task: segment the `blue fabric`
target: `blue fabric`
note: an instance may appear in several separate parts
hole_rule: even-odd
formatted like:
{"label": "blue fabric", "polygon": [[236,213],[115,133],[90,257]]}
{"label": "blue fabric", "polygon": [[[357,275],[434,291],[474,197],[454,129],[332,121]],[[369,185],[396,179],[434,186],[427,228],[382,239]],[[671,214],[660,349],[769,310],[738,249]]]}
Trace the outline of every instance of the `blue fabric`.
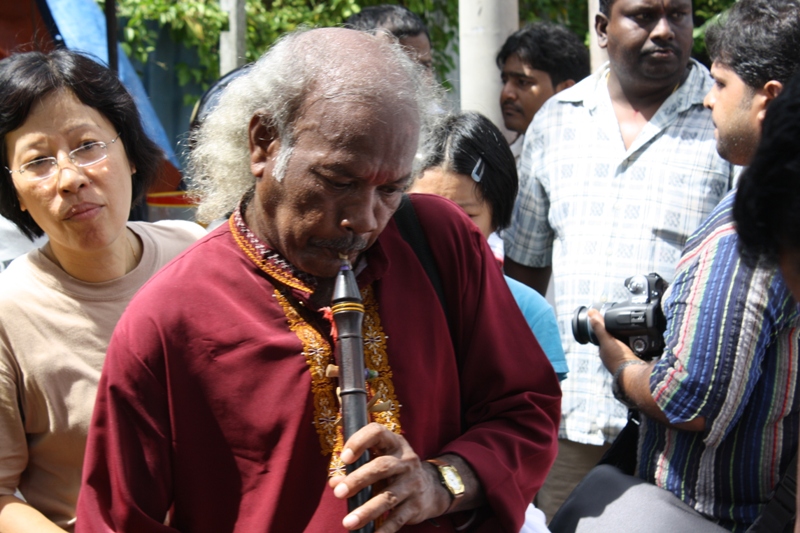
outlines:
{"label": "blue fabric", "polygon": [[557,374],[559,381],[563,381],[567,376],[568,368],[562,345],[554,311],[551,306],[542,295],[530,287],[505,275],[506,281],[518,305],[535,336]]}
{"label": "blue fabric", "polygon": [[[47,4],[60,35],[55,37],[56,41],[62,41],[68,49],[88,53],[106,65],[108,61],[108,52],[106,38],[106,22],[102,11],[94,0],[47,0]],[[164,151],[171,164],[180,171],[181,166],[164,129],[135,70],[118,43],[119,77],[135,100],[147,135]]]}

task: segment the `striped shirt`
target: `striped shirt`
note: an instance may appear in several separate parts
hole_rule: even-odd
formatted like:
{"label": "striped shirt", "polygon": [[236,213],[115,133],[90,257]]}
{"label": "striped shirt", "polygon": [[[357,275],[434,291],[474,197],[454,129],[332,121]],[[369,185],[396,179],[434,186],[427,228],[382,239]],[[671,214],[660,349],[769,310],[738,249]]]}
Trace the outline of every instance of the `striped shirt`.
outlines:
{"label": "striped shirt", "polygon": [[650,385],[654,399],[672,423],[686,422],[701,416],[707,418],[705,432],[679,431],[645,418],[640,437],[639,475],[672,493],[703,514],[719,521],[724,526],[742,531],[755,520],[797,450],[800,409],[797,392],[800,312],[776,266],[760,263],[751,269],[741,262],[737,249],[738,241],[731,212],[735,196],[731,192],[691,238],[681,258],[675,280],[666,294],[663,304],[668,326],[665,336],[667,347],[651,376]]}
{"label": "striped shirt", "polygon": [[732,187],[735,167],[718,157],[710,113],[701,103],[713,82],[704,66],[692,61],[689,77],[662,105],[629,148],[625,148],[605,81],[608,64],[590,77],[551,98],[536,115],[525,137],[520,176],[520,190],[510,228],[504,234],[506,256],[523,265],[542,268],[552,263],[556,306],[560,333],[570,371],[569,378],[563,382],[561,438],[597,446],[613,439],[625,423],[628,410],[611,396],[611,377],[602,365],[595,345],[579,345],[572,337],[571,320],[576,307],[600,301],[615,302],[629,298],[622,281],[633,275],[655,272],[670,281],[686,240]]}

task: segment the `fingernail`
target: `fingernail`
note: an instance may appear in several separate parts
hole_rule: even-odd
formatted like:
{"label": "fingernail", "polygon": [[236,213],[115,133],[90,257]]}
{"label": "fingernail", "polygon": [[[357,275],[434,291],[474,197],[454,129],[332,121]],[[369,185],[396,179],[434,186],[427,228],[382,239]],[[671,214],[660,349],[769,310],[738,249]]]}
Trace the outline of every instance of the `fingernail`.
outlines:
{"label": "fingernail", "polygon": [[349,529],[354,528],[359,524],[359,517],[355,514],[348,514],[343,520],[343,526]]}
{"label": "fingernail", "polygon": [[340,456],[340,457],[343,462],[347,464],[351,463],[355,460],[355,456],[353,451],[349,448],[344,449],[342,452]]}
{"label": "fingernail", "polygon": [[334,490],[334,495],[338,498],[342,499],[347,497],[349,490],[345,483],[341,483],[335,487]]}

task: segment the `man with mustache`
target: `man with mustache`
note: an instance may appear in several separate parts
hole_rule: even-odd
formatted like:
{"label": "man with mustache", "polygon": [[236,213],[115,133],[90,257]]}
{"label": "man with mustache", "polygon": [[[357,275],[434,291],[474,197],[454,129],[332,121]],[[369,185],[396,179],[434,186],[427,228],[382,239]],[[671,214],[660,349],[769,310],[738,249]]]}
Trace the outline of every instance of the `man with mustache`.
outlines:
{"label": "man with mustache", "polygon": [[627,408],[612,397],[610,377],[598,360],[596,347],[579,344],[573,339],[571,322],[574,309],[599,301],[616,302],[630,297],[622,282],[632,275],[657,272],[670,281],[686,240],[734,184],[734,166],[717,155],[710,112],[701,104],[712,83],[707,69],[690,58],[693,28],[691,0],[601,0],[595,26],[600,46],[608,50],[609,62],[588,78],[551,98],[539,111],[527,131],[521,164],[520,191],[512,223],[504,235],[506,273],[543,293],[553,273],[556,310],[571,377],[564,381],[559,456],[536,502],[550,518],[579,480],[595,465],[627,420]]}
{"label": "man with mustache", "polygon": [[[528,505],[554,458],[560,395],[557,379],[520,312],[480,231],[453,202],[424,194],[404,201],[417,151],[428,128],[431,83],[399,45],[358,30],[327,28],[289,34],[228,87],[198,131],[190,171],[200,202],[199,217],[210,220],[233,210],[230,220],[165,268],[131,303],[112,339],[90,434],[76,531],[324,532],[354,530],[381,519],[380,533],[407,529],[420,532],[519,531]],[[363,334],[372,422],[343,442],[337,386],[336,339],[330,316],[334,280],[344,261],[353,265],[364,304]],[[392,214],[409,200],[430,249],[428,258],[439,273],[442,302],[417,250],[401,231],[415,227]],[[349,512],[346,499],[373,485],[373,498]],[[368,449],[374,458],[346,476],[344,470]]]}
{"label": "man with mustache", "polygon": [[[690,238],[662,304],[666,323],[664,355],[646,363],[604,329],[604,319],[595,311],[589,311],[592,327],[600,342],[600,358],[614,381],[615,396],[639,412],[639,443],[629,451],[637,457],[636,477],[623,476],[608,465],[595,469],[575,491],[550,525],[554,532],[591,531],[648,532],[700,531],[717,522],[725,530],[744,531],[758,518],[797,451],[800,417],[800,374],[797,370],[797,355],[800,344],[800,310],[775,262],[743,255],[734,220],[735,206],[764,201],[754,190],[769,164],[762,161],[759,168],[747,168],[739,183],[746,185],[728,194]],[[800,64],[800,0],[740,0],[708,28],[706,38],[715,82],[704,101],[712,111],[718,153],[732,163],[749,166],[758,149],[764,123],[765,135],[775,105]],[[784,525],[764,523],[758,531],[784,531]],[[748,242],[769,240],[751,227]],[[780,146],[786,151],[797,150],[788,140]],[[637,501],[637,513],[630,514],[631,501]],[[697,525],[680,525],[682,517]],[[780,103],[779,112],[786,113],[787,104]],[[593,501],[589,508],[578,504]],[[602,499],[596,496],[602,486]]]}
{"label": "man with mustache", "polygon": [[497,64],[501,71],[502,88],[500,102],[505,127],[518,134],[511,146],[518,167],[525,133],[534,116],[548,98],[588,76],[590,72],[589,54],[586,47],[575,34],[561,25],[547,22],[536,22],[527,25],[509,36],[496,57]]}

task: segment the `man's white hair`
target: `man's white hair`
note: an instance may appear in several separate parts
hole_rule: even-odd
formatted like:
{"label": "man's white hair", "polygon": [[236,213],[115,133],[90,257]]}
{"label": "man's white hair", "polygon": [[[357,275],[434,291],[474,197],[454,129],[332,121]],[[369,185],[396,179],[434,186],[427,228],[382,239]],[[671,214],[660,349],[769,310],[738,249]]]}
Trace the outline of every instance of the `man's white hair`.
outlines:
{"label": "man's white hair", "polygon": [[256,179],[250,168],[249,127],[252,117],[258,115],[280,140],[281,148],[277,157],[274,179],[282,179],[294,145],[294,125],[300,117],[307,97],[312,94],[317,98],[347,97],[366,102],[394,102],[400,105],[413,105],[419,113],[421,125],[420,147],[426,146],[429,135],[437,116],[429,111],[435,107],[437,91],[425,77],[420,67],[409,58],[397,44],[359,32],[337,28],[301,30],[283,37],[244,74],[232,82],[224,91],[217,106],[193,135],[189,169],[190,193],[199,200],[197,220],[208,222],[230,213],[246,192],[253,188]]}

